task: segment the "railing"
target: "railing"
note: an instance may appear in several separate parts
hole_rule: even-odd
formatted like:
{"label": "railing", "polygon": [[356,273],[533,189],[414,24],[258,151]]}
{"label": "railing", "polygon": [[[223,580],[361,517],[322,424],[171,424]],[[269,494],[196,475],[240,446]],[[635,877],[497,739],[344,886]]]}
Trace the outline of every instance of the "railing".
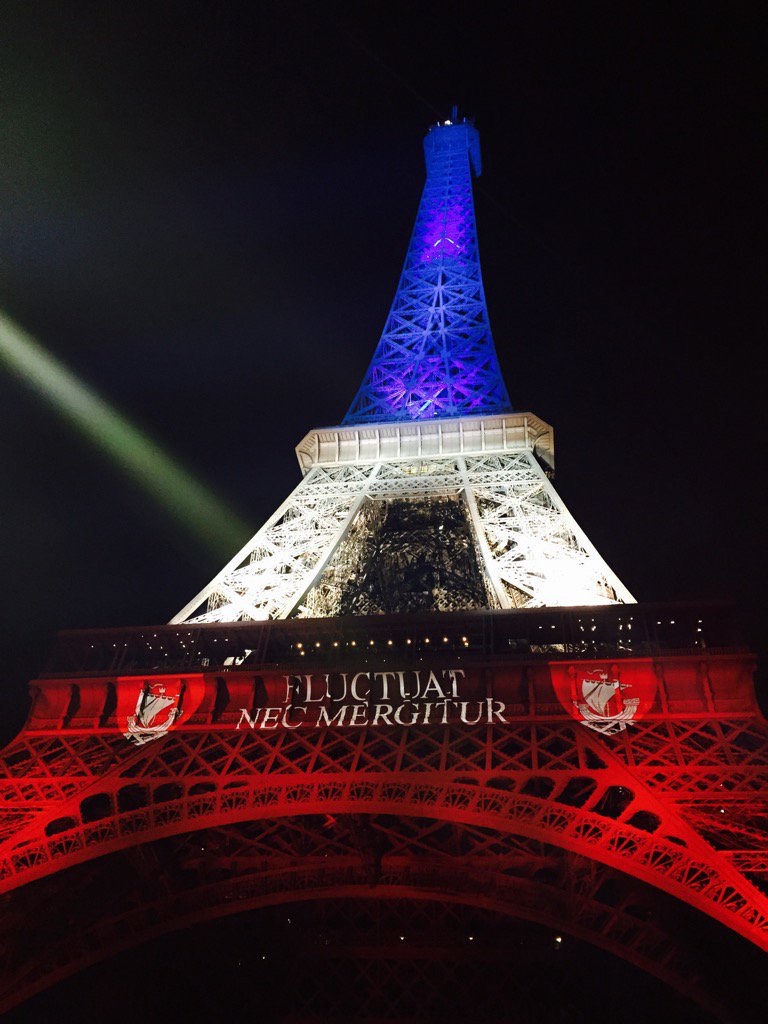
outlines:
{"label": "railing", "polygon": [[733,607],[725,604],[677,604],[665,603],[505,611],[429,612],[421,614],[364,616],[183,626],[167,625],[136,628],[67,631],[60,634],[42,676],[48,678],[59,676],[207,671],[295,664],[315,669],[374,660],[381,666],[396,662],[403,668],[424,662],[488,660],[556,660],[562,658],[598,659],[743,652],[747,649],[740,636]]}

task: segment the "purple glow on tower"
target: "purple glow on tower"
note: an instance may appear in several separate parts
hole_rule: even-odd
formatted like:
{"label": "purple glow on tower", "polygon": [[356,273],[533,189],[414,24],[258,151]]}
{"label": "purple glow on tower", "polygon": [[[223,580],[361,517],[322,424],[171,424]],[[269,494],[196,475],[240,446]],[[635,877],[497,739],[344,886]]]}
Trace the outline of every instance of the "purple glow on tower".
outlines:
{"label": "purple glow on tower", "polygon": [[441,210],[435,211],[431,219],[425,223],[420,247],[421,251],[420,258],[422,262],[430,261],[440,256],[445,256],[456,259],[460,259],[464,248],[462,207],[455,205],[447,210]]}

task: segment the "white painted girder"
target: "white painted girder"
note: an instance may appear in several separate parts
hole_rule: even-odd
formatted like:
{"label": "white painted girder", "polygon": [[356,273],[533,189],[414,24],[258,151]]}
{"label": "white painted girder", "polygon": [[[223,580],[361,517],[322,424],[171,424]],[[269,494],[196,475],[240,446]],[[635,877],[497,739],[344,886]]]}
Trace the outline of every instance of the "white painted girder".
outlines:
{"label": "white painted girder", "polygon": [[367,500],[421,500],[436,496],[464,496],[491,593],[500,607],[575,606],[634,601],[630,593],[602,559],[565,506],[530,450],[523,451],[381,460],[374,462],[315,465],[273,517],[209,584],[171,622],[223,622],[287,617],[301,613],[300,603],[317,582]]}
{"label": "white painted girder", "polygon": [[[510,455],[491,455],[466,459],[469,483],[478,506],[481,524],[498,574],[508,586],[528,596],[523,606],[588,605],[633,601],[631,594],[607,565],[575,521],[539,465],[528,451]],[[519,595],[510,592],[514,604],[519,607]]]}
{"label": "white painted girder", "polygon": [[345,533],[352,516],[365,496],[365,482],[378,471],[374,464],[362,467],[346,466],[333,468],[317,467],[309,473],[265,525],[203,590],[174,617],[170,622],[225,622],[286,617],[307,587],[316,577]]}

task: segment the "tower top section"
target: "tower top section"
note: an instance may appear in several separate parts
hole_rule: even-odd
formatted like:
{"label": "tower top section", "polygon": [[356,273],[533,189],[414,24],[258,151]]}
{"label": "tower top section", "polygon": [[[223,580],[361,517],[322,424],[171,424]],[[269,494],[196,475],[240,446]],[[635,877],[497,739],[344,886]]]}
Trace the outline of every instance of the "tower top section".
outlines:
{"label": "tower top section", "polygon": [[[460,157],[465,150],[468,154],[472,171],[475,177],[481,176],[481,156],[479,132],[471,121],[464,119],[460,122],[451,119],[431,125],[424,139],[424,148],[428,177],[430,169],[430,162],[438,151],[452,151],[455,156]],[[453,118],[456,114],[454,109]]]}
{"label": "tower top section", "polygon": [[347,425],[437,419],[511,412],[510,402],[501,374],[491,332],[482,282],[472,190],[472,172],[479,176],[481,164],[479,133],[469,120],[456,121],[455,117],[430,127],[424,140],[427,177],[399,284],[383,332],[363,382],[343,422]]}

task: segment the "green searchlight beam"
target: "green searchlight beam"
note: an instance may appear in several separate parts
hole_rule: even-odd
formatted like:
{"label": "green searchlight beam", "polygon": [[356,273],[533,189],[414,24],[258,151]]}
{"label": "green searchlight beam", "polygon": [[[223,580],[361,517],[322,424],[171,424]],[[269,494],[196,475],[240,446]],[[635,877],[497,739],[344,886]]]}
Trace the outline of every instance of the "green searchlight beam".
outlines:
{"label": "green searchlight beam", "polygon": [[219,556],[241,546],[253,531],[220,500],[176,462],[145,434],[118,412],[8,317],[0,311],[0,364],[36,391],[89,441],[110,456],[116,465],[144,489],[167,512],[195,538]]}

